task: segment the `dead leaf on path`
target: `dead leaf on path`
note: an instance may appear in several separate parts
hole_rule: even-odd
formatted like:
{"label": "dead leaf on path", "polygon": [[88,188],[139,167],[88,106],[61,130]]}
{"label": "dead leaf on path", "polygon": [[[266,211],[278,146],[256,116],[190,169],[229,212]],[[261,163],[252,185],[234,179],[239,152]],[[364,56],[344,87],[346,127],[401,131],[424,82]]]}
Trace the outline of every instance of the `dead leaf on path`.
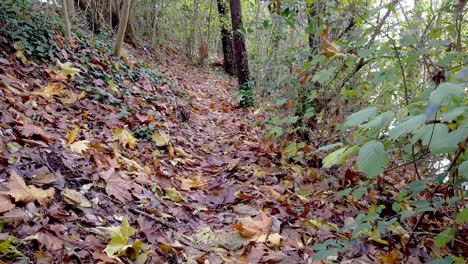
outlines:
{"label": "dead leaf on path", "polygon": [[62,85],[55,83],[50,83],[41,91],[36,91],[32,94],[39,95],[46,97],[51,97],[55,95],[59,95],[62,91],[64,87]]}
{"label": "dead leaf on path", "polygon": [[154,132],[153,136],[152,137],[153,142],[155,143],[157,147],[161,147],[166,146],[169,144],[170,140],[170,136],[164,132]]}
{"label": "dead leaf on path", "polygon": [[106,181],[106,191],[108,195],[111,195],[123,203],[130,201],[132,197],[130,191],[131,188],[129,182],[122,179],[118,172],[112,167],[109,170],[99,173],[99,176]]}
{"label": "dead leaf on path", "polygon": [[78,154],[83,154],[83,152],[89,149],[89,147],[90,141],[86,140],[81,140],[83,141],[78,141],[73,143],[69,145],[71,151]]}
{"label": "dead leaf on path", "polygon": [[25,137],[30,138],[34,136],[38,136],[39,137],[45,141],[49,143],[53,141],[54,140],[54,136],[46,132],[41,128],[37,126],[33,125],[24,125],[20,127],[18,127],[18,129],[21,135]]}
{"label": "dead leaf on path", "polygon": [[60,101],[65,104],[73,104],[86,96],[86,92],[84,92],[84,91],[78,94],[73,92],[73,91],[68,90],[63,92],[62,93],[63,96],[59,98]]}
{"label": "dead leaf on path", "polygon": [[58,59],[57,61],[57,65],[60,69],[59,75],[60,74],[67,77],[70,76],[70,77],[74,77],[80,73],[81,71],[80,69],[73,67],[73,66],[72,62],[61,63]]}
{"label": "dead leaf on path", "polygon": [[188,158],[188,159],[192,158],[192,155],[188,154],[185,150],[178,146],[174,147],[174,149],[176,156],[184,158]]}
{"label": "dead leaf on path", "polygon": [[14,208],[15,208],[15,204],[13,204],[9,196],[5,195],[1,194],[3,195],[0,195],[0,213],[2,213],[10,210]]}
{"label": "dead leaf on path", "polygon": [[54,173],[46,173],[35,176],[30,180],[34,183],[45,184],[50,184],[55,182],[56,181],[56,177]]}
{"label": "dead leaf on path", "polygon": [[66,135],[65,139],[66,139],[68,144],[72,144],[75,140],[78,134],[80,127],[79,125],[77,126]]}
{"label": "dead leaf on path", "polygon": [[128,129],[124,128],[116,128],[114,131],[112,140],[113,138],[114,142],[116,140],[120,142],[124,148],[128,147],[132,149],[134,149],[138,140],[136,139],[132,133]]}
{"label": "dead leaf on path", "polygon": [[201,181],[201,180],[197,178],[191,179],[183,178],[185,179],[181,179],[181,189],[186,191],[190,191],[192,189],[197,189],[202,188],[202,187],[207,185],[208,183],[205,181]]}
{"label": "dead leaf on path", "polygon": [[165,188],[164,190],[166,197],[170,199],[172,201],[178,203],[183,201],[183,197],[182,196],[175,188]]}
{"label": "dead leaf on path", "polygon": [[87,208],[92,206],[91,202],[81,193],[71,189],[65,189],[62,191],[62,195],[67,203],[74,205],[76,205]]}
{"label": "dead leaf on path", "polygon": [[272,218],[268,216],[261,210],[258,216],[258,220],[254,220],[254,219],[250,217],[240,218],[239,221],[241,223],[233,226],[242,237],[250,239],[252,241],[261,242],[265,242],[267,238],[271,228],[273,224]]}
{"label": "dead leaf on path", "polygon": [[13,170],[10,171],[10,178],[6,185],[9,190],[1,193],[9,195],[15,199],[15,202],[22,202],[27,203],[32,202],[37,200],[41,205],[47,204],[53,197],[55,191],[53,187],[46,190],[41,189],[34,186],[27,186],[22,178]]}
{"label": "dead leaf on path", "polygon": [[392,250],[388,255],[381,255],[380,258],[384,264],[395,264],[399,263],[398,258],[398,254],[396,250]]}
{"label": "dead leaf on path", "polygon": [[51,232],[46,230],[41,230],[34,235],[25,238],[26,241],[31,240],[36,240],[41,244],[45,246],[47,250],[51,250],[53,251],[58,250],[63,248],[63,241]]}

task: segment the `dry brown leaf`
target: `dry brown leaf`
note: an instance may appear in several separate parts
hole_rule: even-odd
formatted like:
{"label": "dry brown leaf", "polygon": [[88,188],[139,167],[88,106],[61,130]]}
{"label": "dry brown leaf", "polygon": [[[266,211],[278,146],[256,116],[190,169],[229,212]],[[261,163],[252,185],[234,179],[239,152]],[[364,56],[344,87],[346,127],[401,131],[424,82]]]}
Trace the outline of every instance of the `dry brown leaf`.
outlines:
{"label": "dry brown leaf", "polygon": [[45,97],[49,97],[60,94],[62,91],[64,87],[62,85],[54,83],[50,83],[41,91],[32,92],[34,93],[32,94],[44,96]]}
{"label": "dry brown leaf", "polygon": [[164,132],[156,132],[152,135],[152,139],[154,143],[155,143],[157,147],[161,147],[166,146],[169,144],[170,140],[170,136]]}
{"label": "dry brown leaf", "polygon": [[18,128],[18,129],[21,135],[29,138],[35,135],[40,137],[42,139],[47,142],[51,142],[54,140],[54,136],[44,131],[43,130],[43,129],[37,126],[33,125],[25,125]]}
{"label": "dry brown leaf", "polygon": [[81,193],[71,189],[64,189],[62,192],[62,196],[64,197],[65,201],[73,205],[76,205],[87,208],[92,206],[91,202],[82,194]]}
{"label": "dry brown leaf", "polygon": [[339,49],[330,41],[330,36],[328,28],[325,28],[320,36],[321,47],[320,54],[323,55],[328,58],[332,58],[336,56],[341,54]]}
{"label": "dry brown leaf", "polygon": [[128,181],[123,180],[117,171],[115,171],[115,168],[111,167],[109,170],[99,173],[99,176],[106,181],[106,191],[108,195],[111,195],[123,203],[125,203],[132,198],[130,191],[131,187]]}
{"label": "dry brown leaf", "polygon": [[51,250],[53,251],[58,250],[63,248],[63,241],[55,235],[52,233],[46,230],[42,230],[31,236],[25,238],[26,241],[31,240],[36,240],[40,243],[45,246],[47,250]]}
{"label": "dry brown leaf", "polygon": [[241,223],[233,226],[242,237],[250,239],[252,241],[261,242],[265,242],[267,238],[273,223],[272,218],[267,216],[263,211],[260,211],[259,216],[258,215],[259,220],[255,220],[250,217],[240,218],[239,221]]}
{"label": "dry brown leaf", "polygon": [[2,213],[10,210],[14,208],[15,208],[15,204],[13,204],[9,196],[5,195],[0,195],[0,213]]}
{"label": "dry brown leaf", "polygon": [[112,140],[117,140],[121,143],[124,148],[128,147],[132,149],[135,148],[136,145],[138,141],[128,129],[124,128],[116,128],[114,131]]}
{"label": "dry brown leaf", "polygon": [[41,204],[47,204],[53,197],[55,191],[53,187],[46,190],[41,189],[34,186],[27,186],[22,178],[12,169],[10,172],[10,178],[6,186],[10,190],[2,192],[3,193],[9,195],[15,199],[15,202],[22,202],[27,203],[32,202],[37,200]]}
{"label": "dry brown leaf", "polygon": [[30,180],[35,183],[46,184],[50,184],[55,182],[56,181],[56,177],[54,173],[46,173],[35,176]]}
{"label": "dry brown leaf", "polygon": [[83,152],[89,149],[89,145],[90,141],[86,140],[81,140],[83,141],[78,141],[73,143],[69,145],[71,151],[78,154],[83,154]]}

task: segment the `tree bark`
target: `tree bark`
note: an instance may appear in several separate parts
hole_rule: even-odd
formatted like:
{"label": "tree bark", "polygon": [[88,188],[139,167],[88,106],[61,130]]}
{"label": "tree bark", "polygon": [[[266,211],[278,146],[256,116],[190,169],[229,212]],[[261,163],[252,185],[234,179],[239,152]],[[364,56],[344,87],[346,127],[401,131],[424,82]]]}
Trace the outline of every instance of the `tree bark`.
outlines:
{"label": "tree bark", "polygon": [[242,27],[242,16],[240,0],[231,0],[230,3],[232,26],[233,34],[234,54],[236,62],[237,68],[237,74],[239,86],[241,94],[241,106],[244,107],[251,106],[253,102],[252,101],[252,94],[250,80],[251,82],[250,76],[247,53],[246,52],[245,40],[244,35],[239,31]]}
{"label": "tree bark", "polygon": [[67,0],[63,0],[61,1],[62,7],[62,13],[64,21],[65,29],[65,33],[67,41],[72,42],[71,28],[70,21],[68,13],[67,4],[68,1]]}
{"label": "tree bark", "polygon": [[121,55],[121,51],[127,27],[127,23],[128,23],[131,4],[131,0],[124,0],[121,12],[121,16],[119,21],[119,25],[115,46],[114,51],[114,55],[118,57],[122,56]]}
{"label": "tree bark", "polygon": [[224,59],[224,68],[225,72],[232,76],[236,75],[236,65],[235,60],[233,56],[233,52],[231,33],[229,29],[226,24],[227,13],[225,5],[224,0],[217,0],[218,11],[221,23],[221,37],[222,47]]}
{"label": "tree bark", "polygon": [[75,9],[74,0],[66,0],[67,4],[67,10],[69,15],[69,19],[70,18],[74,17],[75,13]]}

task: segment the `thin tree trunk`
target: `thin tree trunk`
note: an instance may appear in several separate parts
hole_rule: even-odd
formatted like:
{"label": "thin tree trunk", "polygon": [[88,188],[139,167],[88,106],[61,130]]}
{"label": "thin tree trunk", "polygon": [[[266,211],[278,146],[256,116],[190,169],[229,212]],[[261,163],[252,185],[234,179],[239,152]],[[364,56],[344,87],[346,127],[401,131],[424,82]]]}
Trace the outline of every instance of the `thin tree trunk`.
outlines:
{"label": "thin tree trunk", "polygon": [[62,13],[64,21],[65,29],[65,33],[67,41],[72,42],[71,28],[70,23],[67,7],[67,0],[63,0],[61,1],[62,7]]}
{"label": "thin tree trunk", "polygon": [[118,31],[114,50],[114,55],[118,57],[120,57],[126,30],[129,17],[130,10],[131,4],[131,0],[124,0],[122,8],[122,14],[120,18]]}
{"label": "thin tree trunk", "polygon": [[252,94],[250,80],[251,82],[247,55],[246,51],[244,35],[239,31],[243,27],[242,22],[242,14],[241,9],[240,0],[231,0],[230,3],[231,14],[233,33],[234,45],[234,53],[236,61],[237,69],[237,74],[241,96],[241,103],[240,101],[242,107],[247,107],[253,105],[252,98]]}
{"label": "thin tree trunk", "polygon": [[75,15],[75,9],[74,0],[67,0],[67,9],[69,16],[70,19],[74,17]]}
{"label": "thin tree trunk", "polygon": [[229,29],[226,24],[227,14],[225,5],[224,0],[217,0],[218,11],[221,23],[221,37],[222,47],[224,59],[224,68],[225,72],[233,76],[236,75],[236,65],[235,60],[232,55],[232,44],[231,33]]}

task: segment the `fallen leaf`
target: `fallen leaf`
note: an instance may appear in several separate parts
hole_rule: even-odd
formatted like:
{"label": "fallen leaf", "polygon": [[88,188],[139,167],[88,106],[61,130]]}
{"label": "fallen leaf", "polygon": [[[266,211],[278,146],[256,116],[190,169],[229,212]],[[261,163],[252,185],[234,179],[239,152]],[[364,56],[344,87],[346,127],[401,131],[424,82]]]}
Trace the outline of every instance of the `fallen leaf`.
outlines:
{"label": "fallen leaf", "polygon": [[203,182],[199,179],[197,178],[191,179],[183,178],[185,179],[181,179],[181,189],[186,191],[190,191],[192,189],[197,189],[202,188],[202,187],[207,185],[208,184],[207,182]]}
{"label": "fallen leaf", "polygon": [[154,132],[153,136],[152,134],[152,139],[154,143],[155,143],[157,147],[162,147],[168,145],[170,141],[170,136],[164,132]]}
{"label": "fallen leaf", "polygon": [[114,131],[113,135],[113,139],[114,141],[117,140],[121,143],[124,148],[128,147],[132,149],[135,148],[137,141],[138,141],[128,129],[124,128],[116,128]]}
{"label": "fallen leaf", "polygon": [[130,237],[134,235],[135,231],[129,224],[125,215],[120,226],[106,227],[99,228],[106,231],[111,235],[111,239],[109,243],[104,250],[104,251],[109,257],[113,257],[124,250],[129,247],[128,242]]}
{"label": "fallen leaf", "polygon": [[67,62],[62,64],[58,59],[57,61],[57,65],[60,69],[60,74],[64,74],[62,75],[67,76],[73,77],[79,74],[80,73],[80,69],[76,68],[74,68],[72,63],[71,62]]}
{"label": "fallen leaf", "polygon": [[67,104],[73,104],[86,96],[86,92],[84,91],[78,94],[73,92],[74,91],[66,90],[68,91],[64,91],[60,94],[64,95],[59,98],[59,99],[62,103]]}
{"label": "fallen leaf", "polygon": [[44,131],[43,130],[43,129],[37,126],[33,125],[25,125],[18,128],[18,129],[21,135],[29,138],[35,135],[40,137],[42,139],[47,142],[51,142],[54,140],[54,136]]}
{"label": "fallen leaf", "polygon": [[166,197],[167,197],[172,201],[178,203],[183,201],[183,198],[181,194],[174,188],[165,188],[164,190]]}
{"label": "fallen leaf", "polygon": [[41,205],[47,204],[53,197],[55,191],[53,187],[46,190],[41,189],[34,186],[27,186],[22,178],[12,169],[10,172],[10,178],[6,185],[9,191],[4,191],[0,193],[9,195],[15,199],[15,202],[22,202],[27,203],[32,202],[37,200]]}
{"label": "fallen leaf", "polygon": [[396,250],[394,248],[389,254],[385,255],[381,255],[380,258],[381,259],[383,263],[388,264],[395,264],[399,263],[398,258],[398,254]]}
{"label": "fallen leaf", "polygon": [[65,201],[71,204],[76,205],[87,208],[92,206],[91,202],[81,193],[71,189],[64,189],[62,192],[62,196],[64,197]]}
{"label": "fallen leaf", "polygon": [[58,250],[63,248],[63,241],[51,232],[47,230],[42,230],[31,236],[25,238],[26,241],[31,240],[36,240],[41,244],[45,246],[47,250],[51,250],[53,251]]}
{"label": "fallen leaf", "polygon": [[66,139],[68,144],[72,144],[75,140],[78,134],[80,127],[81,126],[78,126],[76,127],[67,134],[65,138]]}
{"label": "fallen leaf", "polygon": [[39,95],[46,97],[53,97],[51,96],[57,95],[61,93],[64,87],[62,85],[54,83],[50,83],[41,91],[32,92],[34,93],[32,94]]}
{"label": "fallen leaf", "polygon": [[71,151],[78,154],[83,154],[83,152],[89,149],[89,147],[90,141],[86,140],[81,140],[83,141],[78,141],[73,143],[69,145]]}
{"label": "fallen leaf", "polygon": [[123,203],[125,203],[132,198],[130,191],[131,188],[128,182],[122,179],[118,172],[112,167],[109,170],[99,173],[99,176],[106,181],[106,190],[107,194],[113,196]]}
{"label": "fallen leaf", "polygon": [[269,233],[273,223],[272,218],[267,216],[263,211],[259,211],[258,220],[254,220],[254,219],[250,217],[240,218],[239,221],[241,223],[233,226],[242,237],[250,239],[252,241],[261,242],[265,242]]}
{"label": "fallen leaf", "polygon": [[39,175],[38,175],[32,178],[31,181],[35,183],[46,184],[50,184],[55,182],[56,181],[56,177],[54,173],[44,173]]}
{"label": "fallen leaf", "polygon": [[10,210],[16,207],[14,203],[13,204],[9,196],[1,194],[0,195],[0,213],[2,213]]}

